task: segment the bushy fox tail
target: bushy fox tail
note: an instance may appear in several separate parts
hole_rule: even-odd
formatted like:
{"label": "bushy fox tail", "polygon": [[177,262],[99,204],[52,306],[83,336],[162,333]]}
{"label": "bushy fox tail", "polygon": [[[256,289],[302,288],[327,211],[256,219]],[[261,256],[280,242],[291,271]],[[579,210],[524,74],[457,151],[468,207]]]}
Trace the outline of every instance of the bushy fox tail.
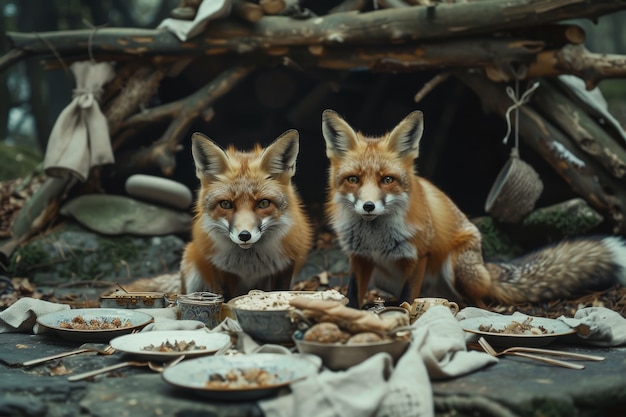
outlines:
{"label": "bushy fox tail", "polygon": [[612,236],[608,237],[590,237],[569,239],[505,263],[486,263],[486,267],[491,277],[491,283],[488,298],[502,304],[521,304],[576,297],[595,290],[604,290],[618,283],[626,284],[626,243],[620,238]]}

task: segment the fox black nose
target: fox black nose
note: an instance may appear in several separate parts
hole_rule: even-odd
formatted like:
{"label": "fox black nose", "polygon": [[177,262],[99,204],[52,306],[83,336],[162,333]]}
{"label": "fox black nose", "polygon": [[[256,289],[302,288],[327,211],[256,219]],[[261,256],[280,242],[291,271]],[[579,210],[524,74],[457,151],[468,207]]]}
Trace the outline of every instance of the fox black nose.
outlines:
{"label": "fox black nose", "polygon": [[251,238],[252,237],[250,232],[246,230],[242,231],[238,234],[238,237],[241,241],[246,242],[250,240]]}
{"label": "fox black nose", "polygon": [[375,208],[375,204],[373,203],[374,202],[368,201],[363,204],[363,208],[367,213],[372,212]]}

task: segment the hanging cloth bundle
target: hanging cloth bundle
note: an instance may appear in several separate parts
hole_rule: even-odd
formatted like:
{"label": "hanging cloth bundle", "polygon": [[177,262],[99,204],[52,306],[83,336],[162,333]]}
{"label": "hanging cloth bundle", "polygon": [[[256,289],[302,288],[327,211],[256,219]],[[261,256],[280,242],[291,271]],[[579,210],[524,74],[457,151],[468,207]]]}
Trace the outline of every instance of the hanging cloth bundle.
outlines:
{"label": "hanging cloth bundle", "polygon": [[508,130],[503,141],[506,145],[512,129],[510,117],[511,112],[515,111],[515,145],[512,149],[509,159],[498,175],[488,195],[485,206],[485,210],[498,220],[507,223],[516,223],[533,210],[536,202],[543,190],[543,184],[535,170],[528,164],[520,159],[519,154],[519,108],[529,101],[530,96],[540,84],[536,83],[519,98],[518,82],[517,79],[515,92],[510,86],[505,90],[514,103],[508,108],[505,116]]}
{"label": "hanging cloth bundle", "polygon": [[102,92],[102,86],[112,79],[115,74],[112,66],[107,63],[97,63],[90,61],[74,62],[70,68],[76,78],[76,88],[73,92],[72,101],[60,114],[51,132],[44,160],[44,168],[46,173],[51,176],[60,177],[74,176],[84,183],[89,175],[89,170],[94,166],[113,163],[114,159],[106,117],[102,114],[98,101]]}

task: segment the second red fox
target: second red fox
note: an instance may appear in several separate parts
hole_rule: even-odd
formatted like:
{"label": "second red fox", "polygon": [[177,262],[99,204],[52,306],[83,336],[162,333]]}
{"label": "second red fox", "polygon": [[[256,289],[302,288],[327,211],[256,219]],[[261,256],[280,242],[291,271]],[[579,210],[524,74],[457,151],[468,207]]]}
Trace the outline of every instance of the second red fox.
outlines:
{"label": "second red fox", "polygon": [[325,110],[322,115],[322,131],[326,145],[326,154],[330,161],[326,210],[330,224],[337,234],[342,249],[349,257],[356,283],[358,304],[362,305],[373,271],[381,275],[398,298],[409,301],[419,296],[425,276],[442,277],[463,300],[484,307],[489,300],[505,304],[518,304],[576,296],[588,290],[606,288],[618,282],[626,283],[626,247],[622,239],[612,236],[589,237],[568,240],[507,263],[485,263],[482,256],[481,233],[447,195],[430,182],[415,173],[414,164],[419,155],[419,147],[424,129],[423,114],[419,111],[412,112],[387,134],[377,137],[369,137],[355,130],[333,110]]}

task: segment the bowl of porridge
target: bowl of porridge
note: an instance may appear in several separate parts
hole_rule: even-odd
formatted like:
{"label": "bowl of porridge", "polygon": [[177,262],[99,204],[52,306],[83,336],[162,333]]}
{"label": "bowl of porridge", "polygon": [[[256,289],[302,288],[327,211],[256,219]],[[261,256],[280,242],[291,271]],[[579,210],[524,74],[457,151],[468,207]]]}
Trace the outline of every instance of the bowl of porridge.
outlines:
{"label": "bowl of porridge", "polygon": [[272,291],[268,292],[257,290],[252,290],[248,294],[236,297],[227,302],[227,306],[244,331],[257,341],[264,343],[275,343],[279,344],[292,343],[292,335],[296,328],[296,324],[292,322],[288,314],[290,307],[289,301],[298,296],[302,296],[330,300],[336,300],[343,303],[347,302],[346,298],[336,290],[316,291]]}

